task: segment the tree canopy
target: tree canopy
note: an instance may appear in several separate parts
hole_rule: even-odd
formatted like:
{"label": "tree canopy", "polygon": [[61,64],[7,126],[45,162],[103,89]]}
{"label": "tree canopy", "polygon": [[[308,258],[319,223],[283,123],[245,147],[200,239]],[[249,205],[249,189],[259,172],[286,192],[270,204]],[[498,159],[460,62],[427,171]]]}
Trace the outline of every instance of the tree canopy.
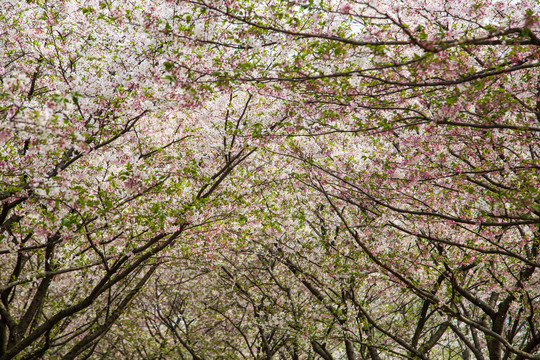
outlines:
{"label": "tree canopy", "polygon": [[527,0],[397,0],[392,2],[347,0],[168,0],[3,0],[0,9],[0,359],[322,359],[327,360],[442,359],[511,360],[540,359],[540,5]]}

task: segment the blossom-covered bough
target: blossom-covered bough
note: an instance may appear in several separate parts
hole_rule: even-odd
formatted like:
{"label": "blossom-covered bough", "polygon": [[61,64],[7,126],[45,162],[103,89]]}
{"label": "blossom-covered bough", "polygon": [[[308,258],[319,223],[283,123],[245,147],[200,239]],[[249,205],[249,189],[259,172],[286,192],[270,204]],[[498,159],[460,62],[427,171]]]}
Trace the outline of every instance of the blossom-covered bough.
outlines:
{"label": "blossom-covered bough", "polygon": [[166,75],[167,57],[148,22],[147,4],[89,3],[84,6],[76,2],[2,2],[1,94],[1,186],[0,193],[1,255],[0,358],[75,358],[90,351],[118,319],[159,266],[168,260],[157,256],[178,242],[187,234],[203,224],[214,222],[230,212],[225,184],[229,175],[253,153],[253,146],[240,137],[247,123],[251,99],[246,93],[224,91],[213,104],[202,105],[200,96],[185,90],[178,76],[174,81]]}
{"label": "blossom-covered bough", "polygon": [[[294,181],[318,192],[320,197],[310,192],[305,211],[334,225],[324,231],[313,225],[311,236],[324,237],[323,245],[301,247],[306,235],[289,226],[281,226],[283,246],[265,250],[297,279],[298,285],[327,311],[329,327],[340,325],[342,333],[334,334],[330,350],[329,333],[313,333],[306,345],[323,358],[341,357],[466,358],[536,358],[540,339],[538,331],[538,123],[539,119],[538,84],[538,4],[498,2],[461,4],[457,2],[397,2],[391,5],[372,2],[198,2],[201,16],[195,20],[196,38],[221,45],[223,54],[229,54],[231,47],[241,48],[231,57],[218,58],[211,74],[196,67],[189,68],[202,78],[255,85],[267,96],[279,98],[290,106],[288,125],[272,134],[286,138],[278,150],[274,142],[266,149],[298,167],[289,170]],[[333,281],[323,282],[333,272],[321,265],[328,260],[330,246],[340,263]],[[210,24],[217,18],[230,24],[225,32],[213,33]],[[300,333],[322,321],[315,317],[302,322]],[[351,252],[363,254],[363,261],[353,258],[357,265],[343,264]],[[296,217],[302,206],[285,207]],[[285,254],[285,248],[302,259],[295,261]],[[336,309],[346,309],[351,318],[343,317]],[[283,296],[275,279],[276,299]],[[317,213],[324,202],[326,215]],[[303,215],[298,221],[312,225]],[[253,282],[281,278],[269,276]],[[267,244],[277,243],[269,237]]]}
{"label": "blossom-covered bough", "polygon": [[0,358],[116,358],[255,359],[540,359],[539,227],[540,32],[538,3],[523,1],[328,1],[178,1],[115,1],[6,3],[2,5],[1,142],[1,251]]}

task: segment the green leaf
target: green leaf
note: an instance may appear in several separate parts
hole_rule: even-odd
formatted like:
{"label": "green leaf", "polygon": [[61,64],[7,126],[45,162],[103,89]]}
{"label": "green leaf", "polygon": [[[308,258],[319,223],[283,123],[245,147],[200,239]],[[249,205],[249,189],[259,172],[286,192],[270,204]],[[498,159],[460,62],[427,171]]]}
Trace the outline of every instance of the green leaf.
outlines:
{"label": "green leaf", "polygon": [[453,105],[457,103],[458,99],[458,97],[457,96],[454,96],[446,98],[446,103],[449,105]]}
{"label": "green leaf", "polygon": [[164,61],[164,65],[167,71],[169,71],[174,68],[174,64],[170,62],[166,61],[165,63]]}
{"label": "green leaf", "polygon": [[84,14],[88,14],[94,12],[94,9],[90,6],[86,7],[81,9],[83,13]]}

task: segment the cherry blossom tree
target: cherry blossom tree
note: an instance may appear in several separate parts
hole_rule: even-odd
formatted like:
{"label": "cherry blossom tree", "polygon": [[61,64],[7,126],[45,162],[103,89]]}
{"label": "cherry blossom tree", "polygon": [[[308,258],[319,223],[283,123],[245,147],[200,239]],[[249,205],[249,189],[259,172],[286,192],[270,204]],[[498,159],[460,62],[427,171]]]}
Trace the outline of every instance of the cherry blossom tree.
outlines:
{"label": "cherry blossom tree", "polygon": [[[308,210],[331,228],[310,226],[319,238],[323,234],[327,248],[342,238],[345,243],[335,247],[336,257],[346,260],[351,250],[363,257],[357,269],[344,271],[357,279],[324,281],[331,271],[322,266],[328,259],[308,256],[300,238],[287,236],[283,246],[266,254],[294,275],[309,296],[327,307],[328,324],[334,321],[342,325],[341,347],[329,349],[328,341],[311,343],[313,351],[323,358],[347,355],[348,359],[389,357],[416,358],[536,358],[540,341],[538,334],[538,193],[538,6],[527,2],[497,2],[461,4],[454,2],[397,2],[391,5],[368,2],[199,2],[192,38],[215,44],[227,57],[216,58],[211,72],[196,66],[179,65],[209,82],[252,84],[267,96],[278,97],[290,106],[288,123],[271,135],[288,139],[276,150],[275,143],[266,145],[268,151],[304,165],[290,170],[293,179],[318,192],[327,215],[317,215],[318,202],[309,202]],[[348,307],[362,326],[349,327],[347,318],[336,311]],[[367,290],[369,276],[376,276],[372,297],[360,298]],[[217,34],[212,29],[215,21],[231,24]],[[293,249],[293,257],[280,254],[284,248]],[[305,329],[318,321],[313,318],[303,323]],[[299,230],[283,227],[283,234]],[[257,272],[245,270],[251,279]]]}
{"label": "cherry blossom tree", "polygon": [[91,354],[97,343],[126,310],[135,297],[166,259],[161,253],[172,248],[179,253],[190,247],[202,246],[200,238],[187,234],[231,214],[234,204],[226,202],[232,190],[226,184],[228,178],[254,151],[248,118],[263,116],[251,113],[252,104],[258,101],[245,92],[224,90],[205,97],[189,91],[189,78],[167,76],[168,54],[161,46],[163,31],[152,28],[150,15],[173,16],[174,8],[152,8],[152,4],[88,3],[83,6],[75,2],[9,2],[2,2],[2,27],[1,153],[1,255],[0,355],[2,359],[51,357],[70,359]]}
{"label": "cherry blossom tree", "polygon": [[1,255],[0,358],[121,358],[387,359],[539,359],[539,165],[538,154],[540,28],[538,3],[523,1],[368,1],[137,1],[129,3],[110,1],[4,2],[0,16],[2,32],[1,149]]}

